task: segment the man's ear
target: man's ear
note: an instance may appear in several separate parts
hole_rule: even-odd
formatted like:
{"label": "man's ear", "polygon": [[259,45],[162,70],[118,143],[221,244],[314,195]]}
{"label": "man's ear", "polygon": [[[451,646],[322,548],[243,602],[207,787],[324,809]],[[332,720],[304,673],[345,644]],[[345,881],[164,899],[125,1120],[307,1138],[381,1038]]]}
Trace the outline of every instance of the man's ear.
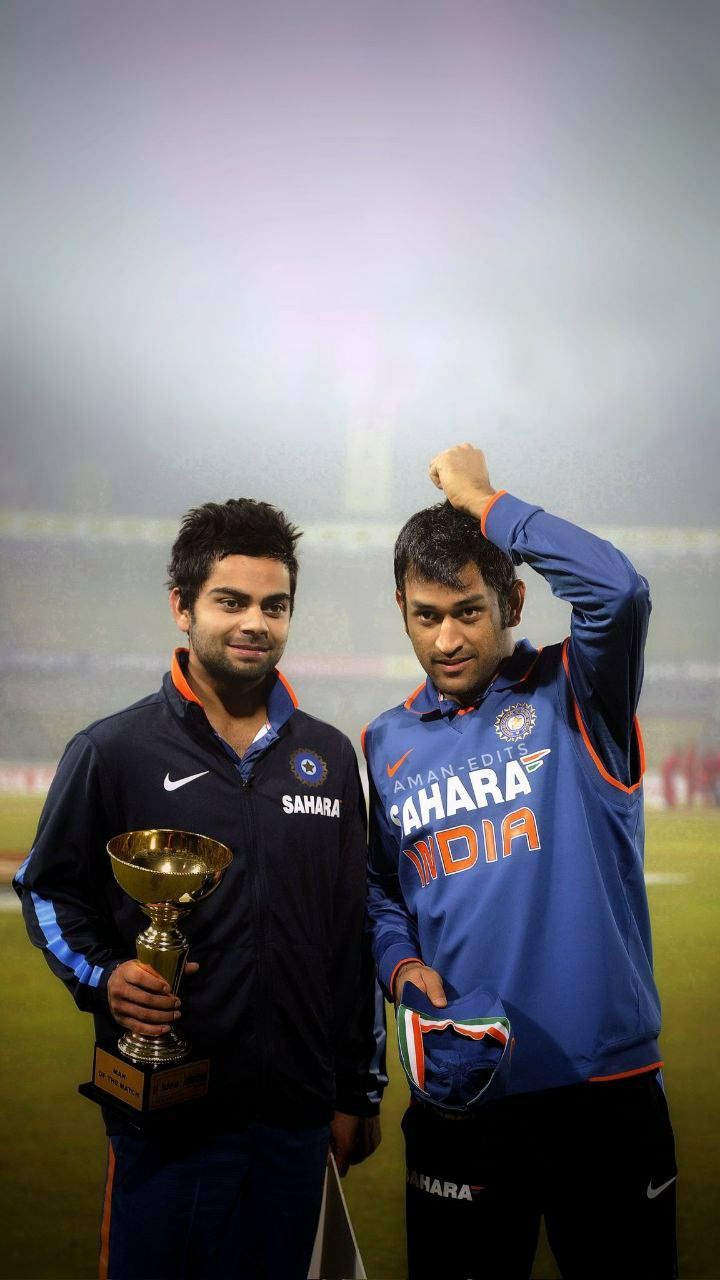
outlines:
{"label": "man's ear", "polygon": [[507,626],[511,628],[517,626],[520,622],[525,598],[526,588],[525,583],[518,578],[513,584],[509,593],[507,614],[508,618]]}
{"label": "man's ear", "polygon": [[170,609],[176,624],[181,631],[187,634],[190,628],[190,611],[182,607],[180,600],[180,592],[179,588],[173,588],[170,593],[169,598]]}
{"label": "man's ear", "polygon": [[395,598],[398,606],[402,614],[406,632],[407,632],[407,608],[405,594],[399,590],[401,589],[396,589]]}

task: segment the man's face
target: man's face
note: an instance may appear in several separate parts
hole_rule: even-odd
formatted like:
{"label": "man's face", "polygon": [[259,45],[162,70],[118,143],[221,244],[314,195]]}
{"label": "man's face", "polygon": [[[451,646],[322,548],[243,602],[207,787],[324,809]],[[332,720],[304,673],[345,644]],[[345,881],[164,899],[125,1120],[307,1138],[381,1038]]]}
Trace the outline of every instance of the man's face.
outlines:
{"label": "man's face", "polygon": [[404,616],[407,631],[420,664],[441,693],[463,705],[470,703],[492,678],[502,660],[512,652],[514,644],[510,628],[519,622],[524,592],[523,583],[515,582],[510,596],[509,625],[503,626],[496,592],[486,585],[476,565],[469,561],[460,573],[461,586],[458,591],[434,582],[408,577],[405,583],[405,594],[397,593],[397,600]]}
{"label": "man's face", "polygon": [[181,608],[177,588],[171,592],[170,603],[177,625],[188,635],[191,668],[196,665],[215,683],[249,688],[263,680],[279,661],[287,641],[290,619],[290,578],[287,566],[272,558],[231,555],[216,561],[193,606],[188,610]]}

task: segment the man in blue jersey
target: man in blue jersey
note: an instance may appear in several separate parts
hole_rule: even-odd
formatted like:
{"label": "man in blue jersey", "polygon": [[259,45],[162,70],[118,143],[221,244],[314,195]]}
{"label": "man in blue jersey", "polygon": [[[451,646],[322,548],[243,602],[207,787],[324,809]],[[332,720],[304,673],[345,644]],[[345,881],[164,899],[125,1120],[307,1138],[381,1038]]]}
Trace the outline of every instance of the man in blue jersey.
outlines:
{"label": "man in blue jersey", "polygon": [[[97,1039],[117,1038],[120,1027],[145,1035],[166,1031],[179,1017],[187,1039],[211,1058],[208,1099],[154,1114],[154,1126],[141,1133],[127,1110],[105,1109],[110,1145],[100,1274],[115,1280],[226,1280],[305,1280],[312,1252],[329,1146],[341,1172],[370,1153],[379,1139],[377,1086],[383,1082],[374,1060],[374,978],[370,956],[364,964],[366,845],[364,807],[355,752],[344,734],[304,712],[277,667],[288,637],[298,570],[295,547],[299,533],[275,507],[248,498],[200,507],[186,514],[169,563],[172,614],[189,647],[177,650],[159,691],[79,732],[66,749],[49,792],[33,849],[16,876],[28,933],[81,1008],[94,1014]],[[235,855],[219,888],[183,925],[192,958],[178,996],[158,973],[133,958],[143,911],[115,883],[105,843],[122,831],[151,828],[197,831],[229,846]]]}
{"label": "man in blue jersey", "polygon": [[[413,1094],[403,1125],[406,1140],[408,1256],[411,1280],[530,1275],[542,1215],[563,1277],[675,1277],[675,1150],[660,1074],[658,998],[652,975],[650,930],[643,875],[642,744],[636,717],[650,604],[647,583],[611,544],[492,487],[483,452],[463,444],[437,456],[429,475],[448,501],[415,514],[403,527],[395,547],[397,601],[426,680],[405,702],[375,719],[365,734],[371,799],[370,910],[380,982],[397,1005],[400,1052]],[[511,635],[521,616],[525,589],[514,570],[522,562],[536,570],[572,609],[570,639],[539,651]]]}

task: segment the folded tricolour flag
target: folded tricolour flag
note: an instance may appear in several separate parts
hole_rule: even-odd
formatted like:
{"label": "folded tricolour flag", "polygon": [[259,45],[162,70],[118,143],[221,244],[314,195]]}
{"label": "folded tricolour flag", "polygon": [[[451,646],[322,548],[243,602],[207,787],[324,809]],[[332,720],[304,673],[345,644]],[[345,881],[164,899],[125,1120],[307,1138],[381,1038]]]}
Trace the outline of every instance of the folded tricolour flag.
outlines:
{"label": "folded tricolour flag", "polygon": [[397,1015],[399,1057],[413,1094],[418,1098],[443,1110],[462,1113],[473,1109],[481,1103],[506,1093],[513,1044],[510,1023],[499,997],[485,988],[478,988],[466,996],[451,1001],[442,1009],[433,1006],[426,994],[409,982],[404,984]]}

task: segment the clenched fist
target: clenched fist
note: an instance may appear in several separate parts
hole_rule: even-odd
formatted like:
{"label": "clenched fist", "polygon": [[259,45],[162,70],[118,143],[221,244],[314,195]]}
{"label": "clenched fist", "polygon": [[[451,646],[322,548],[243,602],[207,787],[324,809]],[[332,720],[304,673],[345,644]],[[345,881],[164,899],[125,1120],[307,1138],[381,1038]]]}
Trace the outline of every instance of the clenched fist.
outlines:
{"label": "clenched fist", "polygon": [[484,453],[472,445],[465,443],[446,450],[435,457],[430,463],[429,474],[434,484],[444,492],[449,502],[455,507],[479,519],[487,502],[497,492],[491,485]]}

